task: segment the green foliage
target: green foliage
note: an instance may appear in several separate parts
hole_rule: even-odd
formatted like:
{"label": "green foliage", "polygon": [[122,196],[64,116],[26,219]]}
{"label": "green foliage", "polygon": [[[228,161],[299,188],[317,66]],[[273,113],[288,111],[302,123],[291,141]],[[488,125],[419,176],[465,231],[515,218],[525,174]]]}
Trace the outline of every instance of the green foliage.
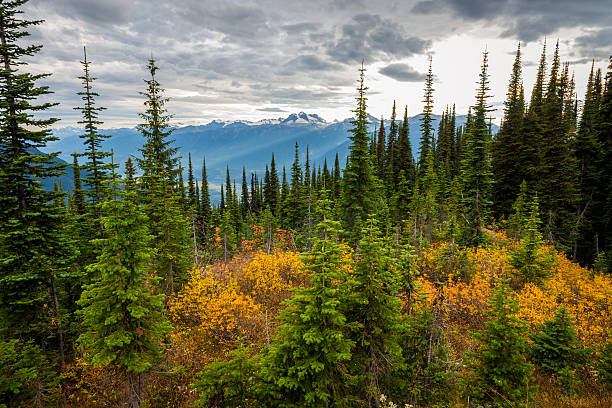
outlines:
{"label": "green foliage", "polygon": [[344,312],[352,328],[351,337],[355,345],[352,351],[350,371],[356,381],[355,394],[367,401],[369,405],[378,405],[380,395],[389,393],[388,385],[391,379],[393,367],[401,362],[401,349],[398,343],[401,303],[397,296],[399,275],[398,265],[388,241],[383,238],[374,220],[370,218],[361,233],[362,238],[359,243],[358,251],[355,255],[355,265],[348,281],[350,295],[346,300]]}
{"label": "green foliage", "polygon": [[94,365],[99,366],[112,363],[130,372],[140,373],[148,369],[161,358],[161,339],[171,328],[167,319],[163,314],[163,295],[152,294],[152,285],[156,280],[148,266],[153,252],[148,245],[151,238],[148,234],[147,219],[138,205],[134,201],[134,192],[122,191],[114,181],[114,197],[102,204],[105,238],[93,241],[103,249],[95,262],[87,267],[93,281],[86,286],[78,303],[82,308],[83,325],[86,330],[79,338],[88,358]]}
{"label": "green foliage", "polygon": [[49,363],[40,348],[30,341],[24,343],[15,339],[6,341],[0,340],[0,369],[2,374],[0,376],[0,407],[15,406],[32,399],[36,396],[39,400],[44,396],[40,395],[46,391],[41,387],[48,387],[53,383],[50,370],[48,365]]}
{"label": "green foliage", "polygon": [[599,378],[600,382],[606,386],[610,390],[612,390],[612,341],[608,341],[601,352],[598,361],[598,370]]}
{"label": "green foliage", "polygon": [[571,389],[574,370],[577,366],[586,362],[587,352],[581,347],[581,343],[576,338],[575,328],[572,323],[572,319],[566,309],[563,307],[556,311],[553,320],[547,320],[538,327],[538,332],[530,335],[530,337],[533,343],[530,347],[530,359],[535,364],[543,371],[549,374],[556,374],[565,389]]}
{"label": "green foliage", "polygon": [[342,209],[344,226],[349,234],[351,242],[356,243],[364,221],[374,212],[374,196],[376,188],[375,178],[372,170],[369,152],[367,123],[366,103],[367,99],[365,95],[367,88],[364,82],[365,70],[362,66],[360,70],[360,81],[358,89],[357,106],[354,111],[355,117],[350,123],[354,126],[351,130],[348,163],[344,173],[342,188]]}
{"label": "green foliage", "polygon": [[526,361],[527,342],[526,337],[527,328],[525,323],[516,317],[518,303],[513,297],[512,292],[506,282],[501,282],[495,289],[490,302],[490,308],[487,312],[489,319],[485,324],[486,328],[472,335],[481,343],[477,352],[469,353],[471,371],[465,383],[467,393],[472,401],[485,403],[490,402],[503,407],[525,407],[532,398],[533,390],[529,383],[532,379],[533,366]]}
{"label": "green foliage", "polygon": [[310,280],[311,286],[299,289],[295,296],[288,301],[286,309],[281,313],[282,325],[279,330],[279,338],[271,347],[265,362],[265,376],[273,385],[280,398],[284,407],[302,407],[343,406],[351,395],[348,391],[348,367],[354,342],[346,336],[346,318],[342,311],[342,301],[346,289],[341,286],[346,278],[341,261],[343,249],[336,241],[338,234],[338,223],[328,218],[331,210],[329,201],[324,197],[320,205],[323,221],[317,226],[317,236],[313,241],[312,250],[304,256],[305,267],[311,272]]}
{"label": "green foliage", "polygon": [[216,361],[207,365],[193,386],[200,393],[201,397],[198,402],[199,407],[257,407],[261,399],[257,393],[263,382],[259,372],[259,356],[249,357],[249,350],[244,347],[228,353],[229,361]]}
{"label": "green foliage", "polygon": [[539,283],[548,273],[553,264],[552,257],[550,254],[543,254],[539,252],[543,245],[538,229],[540,223],[538,209],[538,196],[534,197],[529,205],[530,213],[527,219],[523,220],[522,230],[524,231],[524,236],[519,246],[509,254],[510,258],[509,263],[518,270],[518,281],[522,283],[529,282]]}
{"label": "green foliage", "polygon": [[450,384],[450,373],[447,369],[447,351],[440,322],[441,316],[433,313],[431,309],[425,309],[404,317],[402,323],[402,327],[399,337],[399,343],[402,349],[403,365],[398,366],[394,372],[395,384],[393,395],[396,399],[405,400],[416,406],[426,405],[431,403],[447,401]]}
{"label": "green foliage", "polygon": [[492,181],[489,147],[491,139],[490,128],[486,121],[490,108],[487,102],[489,87],[489,83],[487,70],[488,66],[488,52],[484,51],[483,60],[476,100],[475,111],[473,121],[468,128],[465,137],[465,147],[461,162],[462,202],[464,222],[464,232],[462,241],[467,245],[477,246],[486,242],[486,236],[484,232],[485,223],[488,218],[491,204],[490,192]]}

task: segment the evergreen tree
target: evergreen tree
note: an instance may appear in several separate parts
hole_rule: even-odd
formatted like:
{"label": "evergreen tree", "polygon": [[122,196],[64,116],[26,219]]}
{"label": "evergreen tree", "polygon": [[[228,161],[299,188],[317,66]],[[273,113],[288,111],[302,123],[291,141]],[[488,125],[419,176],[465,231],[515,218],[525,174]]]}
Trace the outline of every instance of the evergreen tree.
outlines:
{"label": "evergreen tree", "polygon": [[[521,229],[524,235],[520,245],[510,253],[509,263],[519,271],[518,279],[520,283],[531,282],[539,283],[543,277],[545,277],[552,265],[552,257],[549,255],[540,254],[539,250],[543,245],[539,232],[540,218],[539,220],[538,200],[536,195],[531,201],[529,205],[529,215],[524,222]],[[517,204],[517,212],[520,211]]]}
{"label": "evergreen tree", "polygon": [[351,358],[352,340],[346,337],[346,318],[341,311],[344,291],[341,285],[345,278],[341,261],[344,250],[342,246],[336,243],[338,232],[338,223],[330,219],[331,204],[324,194],[319,204],[322,221],[317,228],[317,235],[313,242],[312,250],[304,256],[305,268],[310,271],[310,286],[300,288],[295,296],[288,301],[286,308],[281,314],[282,325],[279,330],[280,336],[270,349],[265,366],[265,377],[269,378],[277,390],[283,406],[290,407],[344,406],[351,397],[348,386],[347,366]]}
{"label": "evergreen tree", "polygon": [[287,225],[292,229],[299,230],[304,220],[304,198],[302,195],[303,191],[302,184],[302,170],[299,161],[299,149],[297,141],[295,147],[295,156],[291,171],[291,182],[289,194],[287,198]]}
{"label": "evergreen tree", "polygon": [[550,320],[545,320],[544,323],[538,326],[538,331],[530,335],[532,342],[529,353],[531,361],[536,364],[544,373],[557,375],[562,384],[567,387],[571,387],[573,377],[575,368],[586,361],[586,354],[579,341],[576,337],[575,329],[572,323],[572,319],[565,307],[561,307],[555,314],[554,318]]}
{"label": "evergreen tree", "polygon": [[[39,393],[38,406],[42,404],[45,391],[54,381],[49,372],[56,367],[57,359],[48,360],[45,354],[57,356],[61,351],[62,339],[49,322],[53,318],[59,319],[57,304],[59,285],[66,279],[79,279],[69,274],[75,255],[65,228],[65,209],[54,203],[65,200],[63,192],[42,190],[41,180],[59,177],[66,167],[56,161],[57,153],[43,154],[36,149],[44,149],[48,142],[55,140],[48,128],[58,120],[44,117],[44,112],[56,104],[48,102],[38,102],[37,98],[52,93],[47,86],[38,86],[37,81],[46,79],[50,74],[33,74],[27,71],[27,62],[40,51],[41,46],[27,44],[28,29],[42,23],[21,18],[22,7],[28,0],[13,0],[0,3],[0,54],[2,61],[0,72],[0,334],[4,350],[0,350],[0,358],[4,359],[9,351],[15,350],[22,366],[33,380],[31,384]],[[11,379],[11,370],[0,373],[0,382],[18,381],[23,372]]]}
{"label": "evergreen tree", "polygon": [[476,100],[474,111],[474,117],[465,136],[465,150],[463,154],[461,165],[462,193],[462,203],[465,221],[464,243],[477,246],[485,241],[484,228],[491,204],[490,197],[490,188],[492,184],[489,146],[491,137],[486,115],[491,110],[487,102],[489,88],[488,71],[488,52],[484,51],[483,60]]}
{"label": "evergreen tree", "polygon": [[350,296],[347,302],[345,314],[348,320],[354,327],[351,337],[355,344],[352,354],[350,370],[356,381],[355,393],[368,402],[368,406],[379,406],[381,394],[389,395],[389,386],[393,367],[401,362],[401,350],[399,346],[397,333],[400,325],[400,313],[401,303],[396,294],[398,290],[397,267],[391,248],[385,243],[374,220],[369,219],[366,226],[362,231],[354,268],[351,274]]}
{"label": "evergreen tree", "polygon": [[427,166],[426,167],[427,156],[432,153],[433,139],[433,120],[431,116],[433,109],[433,83],[434,79],[432,71],[432,59],[430,55],[428,73],[426,77],[425,86],[425,91],[423,103],[425,104],[422,112],[420,128],[421,132],[418,166],[419,175],[423,174],[426,170]]}
{"label": "evergreen tree", "polygon": [[348,164],[345,170],[342,186],[342,207],[344,223],[353,243],[357,242],[357,236],[361,230],[362,224],[374,210],[375,181],[369,158],[367,125],[366,100],[365,92],[368,88],[364,85],[364,76],[365,70],[362,65],[360,72],[360,80],[358,89],[357,106],[354,112],[356,117],[351,122],[353,126],[351,130]]}
{"label": "evergreen tree", "polygon": [[600,175],[602,160],[602,148],[598,134],[599,115],[601,99],[601,90],[596,81],[593,62],[588,79],[582,114],[574,143],[576,160],[578,168],[578,188],[580,196],[577,211],[579,227],[579,237],[575,244],[574,258],[591,265],[594,260],[596,252],[596,241],[597,228],[595,224],[597,220],[597,211],[605,197],[601,192]]}
{"label": "evergreen tree", "polygon": [[522,133],[525,108],[525,102],[522,95],[521,62],[521,52],[519,43],[508,88],[502,125],[493,142],[492,149],[492,168],[495,181],[492,192],[495,214],[498,217],[509,215],[513,201],[518,193],[520,184],[526,176],[524,172],[525,164],[520,161],[521,157],[517,154],[523,137]]}
{"label": "evergreen tree", "polygon": [[207,177],[206,164],[205,158],[203,158],[202,172],[201,191],[200,209],[201,213],[200,216],[202,220],[202,224],[203,230],[206,230],[206,226],[210,224],[211,211],[209,189]]}
{"label": "evergreen tree", "polygon": [[249,212],[249,206],[250,208],[249,199],[249,191],[246,178],[246,171],[243,165],[242,179],[241,190],[241,204],[240,206],[242,218],[246,219]]}
{"label": "evergreen tree", "polygon": [[415,165],[409,133],[409,127],[407,109],[407,105],[405,108],[403,121],[399,131],[398,146],[398,172],[403,171],[405,176],[399,177],[398,186],[406,180],[409,186],[413,186],[415,175]]}
{"label": "evergreen tree", "polygon": [[89,360],[96,366],[112,364],[127,372],[130,405],[137,408],[142,401],[142,383],[139,375],[160,361],[162,354],[161,341],[164,335],[170,331],[170,324],[163,313],[163,295],[153,295],[148,284],[150,277],[149,263],[152,253],[148,244],[150,240],[147,229],[147,219],[135,201],[135,193],[119,186],[115,176],[112,185],[113,198],[103,203],[102,208],[105,237],[95,241],[103,248],[96,262],[88,266],[88,272],[94,277],[92,283],[86,285],[79,302],[82,309],[83,325],[85,330],[79,338],[80,343],[84,346]]}
{"label": "evergreen tree", "polygon": [[195,177],[194,177],[190,153],[188,153],[188,178],[187,201],[187,206],[190,212],[194,213],[197,208],[197,197],[195,189]]}
{"label": "evergreen tree", "polygon": [[486,328],[473,335],[481,345],[475,353],[470,353],[472,371],[467,380],[466,389],[471,401],[484,403],[491,402],[499,406],[507,406],[526,407],[531,398],[532,388],[529,384],[532,378],[533,366],[526,361],[527,344],[525,335],[527,330],[526,324],[515,316],[518,310],[518,302],[513,298],[511,290],[505,282],[501,282],[495,289],[489,302],[491,307],[487,312],[489,319],[485,324]]}
{"label": "evergreen tree", "polygon": [[569,250],[575,238],[576,226],[575,208],[577,201],[577,192],[576,188],[577,176],[576,164],[571,150],[569,132],[563,121],[564,91],[561,85],[559,75],[560,64],[557,43],[542,112],[541,154],[538,172],[539,181],[538,192],[541,199],[544,224],[545,237],[562,249]]}
{"label": "evergreen tree", "polygon": [[385,158],[386,144],[386,139],[384,123],[384,119],[385,118],[381,117],[379,131],[378,130],[376,155],[377,173],[379,179],[383,179],[384,171]]}
{"label": "evergreen tree", "polygon": [[86,211],[85,198],[85,193],[82,186],[81,177],[81,167],[78,162],[78,154],[72,154],[73,158],[73,166],[72,164],[74,187],[72,197],[72,206],[75,216],[81,216],[85,215]]}
{"label": "evergreen tree", "polygon": [[93,209],[97,219],[98,233],[94,236],[99,237],[101,233],[101,212],[96,206],[105,200],[105,193],[103,190],[109,177],[110,165],[104,161],[110,156],[110,152],[103,151],[101,145],[104,140],[111,136],[99,133],[98,127],[104,123],[99,119],[99,113],[107,108],[96,106],[95,99],[100,95],[93,91],[93,83],[96,78],[90,75],[90,61],[87,60],[86,48],[83,47],[84,58],[81,64],[83,67],[84,75],[79,77],[83,85],[83,91],[77,93],[83,101],[84,106],[73,108],[80,112],[83,118],[78,123],[84,126],[86,132],[81,136],[87,152],[78,155],[81,157],[86,157],[88,159],[82,167],[85,171],[86,176],[83,180],[87,192],[88,202],[93,205]]}
{"label": "evergreen tree", "polygon": [[[593,211],[594,217],[597,221],[597,230],[596,255],[600,256],[604,249],[608,254],[612,254],[612,211],[612,56],[611,56],[606,76],[606,82],[601,99],[597,131],[599,142],[603,153],[601,159],[599,180],[602,187],[595,201]],[[609,261],[607,267],[608,273],[612,273],[612,261]]]}
{"label": "evergreen tree", "polygon": [[[146,81],[147,90],[141,94],[146,97],[145,103],[145,112],[140,115],[144,122],[137,127],[145,139],[145,144],[140,150],[142,157],[136,159],[143,173],[139,180],[140,194],[140,201],[144,204],[143,209],[149,221],[150,231],[153,237],[153,246],[156,250],[152,262],[157,273],[162,279],[162,290],[168,295],[178,287],[175,285],[185,281],[190,267],[191,244],[189,224],[181,202],[184,196],[184,189],[182,183],[182,171],[177,165],[176,148],[172,146],[173,140],[168,140],[172,132],[169,123],[170,116],[167,112],[165,105],[168,99],[164,97],[163,91],[155,76],[158,68],[152,58],[147,67],[152,78]],[[177,184],[177,175],[181,176]]]}

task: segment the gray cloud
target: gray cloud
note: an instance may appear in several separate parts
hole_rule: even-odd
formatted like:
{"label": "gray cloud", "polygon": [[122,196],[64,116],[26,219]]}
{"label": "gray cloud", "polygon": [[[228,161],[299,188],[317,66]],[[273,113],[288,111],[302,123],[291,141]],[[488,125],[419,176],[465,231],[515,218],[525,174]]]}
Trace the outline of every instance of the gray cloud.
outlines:
{"label": "gray cloud", "polygon": [[338,35],[332,40],[325,43],[326,53],[335,60],[342,63],[357,63],[366,58],[368,63],[380,60],[388,60],[405,57],[424,52],[431,45],[430,41],[413,36],[409,36],[400,25],[392,21],[373,14],[360,14],[353,17],[353,22],[341,25]]}
{"label": "gray cloud", "polygon": [[612,55],[612,27],[608,27],[596,31],[592,31],[587,34],[577,37],[575,41],[578,46],[582,48],[589,48],[593,57],[598,58],[605,59]]}
{"label": "gray cloud", "polygon": [[263,112],[280,113],[287,112],[286,110],[276,107],[270,107],[268,108],[259,108],[255,110]]}
{"label": "gray cloud", "polygon": [[408,64],[398,63],[394,63],[386,66],[380,69],[379,72],[398,81],[407,82],[419,82],[423,81],[426,77],[426,73],[420,73]]}
{"label": "gray cloud", "polygon": [[505,28],[501,36],[517,38],[524,41],[535,41],[543,36],[551,34],[562,28],[568,28],[580,26],[603,27],[609,26],[612,19],[612,10],[609,0],[584,0],[580,1],[570,0],[542,1],[534,0],[428,0],[417,3],[411,10],[416,13],[427,14],[434,14],[449,10],[455,15],[466,20],[475,21],[481,21],[486,24]]}

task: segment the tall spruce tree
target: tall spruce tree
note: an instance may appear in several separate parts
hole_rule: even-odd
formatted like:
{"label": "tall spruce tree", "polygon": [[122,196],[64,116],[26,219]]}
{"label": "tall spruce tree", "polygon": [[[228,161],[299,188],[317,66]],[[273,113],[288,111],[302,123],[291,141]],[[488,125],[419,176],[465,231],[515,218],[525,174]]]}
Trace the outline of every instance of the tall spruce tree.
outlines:
{"label": "tall spruce tree", "polygon": [[79,338],[89,360],[96,366],[113,364],[127,373],[129,398],[131,407],[140,407],[143,395],[141,373],[158,363],[162,356],[161,340],[172,328],[163,313],[163,295],[153,294],[149,285],[152,251],[149,245],[150,238],[147,228],[147,218],[135,201],[135,194],[132,190],[121,188],[115,174],[111,183],[112,197],[102,205],[104,229],[104,238],[95,241],[103,248],[95,263],[88,266],[88,272],[94,277],[92,282],[86,286],[79,301],[85,330]]}
{"label": "tall spruce tree", "polygon": [[[612,56],[610,56],[606,78],[605,87],[602,94],[599,113],[597,134],[603,153],[601,159],[599,180],[602,187],[600,192],[596,197],[593,210],[594,216],[597,221],[597,227],[596,256],[600,256],[604,252],[612,255],[612,145]],[[612,257],[608,257],[607,268],[607,273],[612,273]]]}
{"label": "tall spruce tree", "polygon": [[599,125],[599,115],[601,99],[600,88],[596,82],[593,62],[588,80],[582,113],[574,142],[574,149],[578,170],[578,178],[579,200],[577,208],[577,213],[579,229],[579,238],[575,241],[574,258],[588,264],[592,264],[597,252],[596,244],[597,234],[597,210],[603,198],[600,177],[603,150],[598,135]]}
{"label": "tall spruce tree", "polygon": [[514,62],[506,98],[502,125],[492,144],[492,155],[491,159],[494,181],[492,193],[494,205],[494,214],[498,217],[507,216],[511,213],[512,204],[519,190],[520,185],[527,175],[524,170],[525,166],[517,152],[521,149],[525,104],[524,97],[522,93],[521,64],[521,51],[519,42]]}
{"label": "tall spruce tree", "polygon": [[78,123],[84,126],[85,132],[80,136],[83,140],[86,151],[78,155],[87,159],[82,168],[85,172],[85,176],[83,180],[86,190],[88,201],[93,207],[93,212],[98,220],[97,225],[98,230],[97,234],[88,238],[99,237],[101,233],[101,211],[95,207],[106,199],[105,195],[104,188],[109,177],[110,164],[105,162],[110,155],[110,152],[103,151],[101,145],[104,140],[111,136],[100,133],[98,129],[103,123],[99,118],[99,113],[106,109],[101,106],[97,106],[94,99],[100,95],[93,90],[93,83],[96,78],[90,75],[90,62],[87,58],[86,47],[83,48],[84,57],[82,63],[84,74],[78,78],[82,81],[83,86],[83,90],[77,93],[81,98],[83,102],[83,106],[75,107],[81,114],[82,118]]}
{"label": "tall spruce tree", "polygon": [[491,138],[490,128],[487,122],[487,114],[490,110],[487,100],[489,97],[488,54],[487,50],[483,54],[483,60],[477,92],[474,116],[465,136],[465,150],[463,154],[461,165],[462,199],[463,214],[465,223],[464,242],[469,245],[479,245],[485,241],[484,229],[491,205],[490,192],[492,181],[489,146]]}
{"label": "tall spruce tree", "polygon": [[177,148],[172,146],[173,140],[169,139],[173,130],[169,123],[170,117],[165,107],[168,99],[156,78],[157,67],[154,60],[150,59],[147,68],[152,78],[145,80],[148,89],[141,94],[145,97],[145,112],[139,115],[144,122],[137,126],[145,139],[145,144],[140,150],[142,157],[136,159],[143,173],[139,179],[140,197],[145,214],[149,221],[150,231],[153,237],[153,246],[156,250],[152,261],[158,274],[162,279],[161,288],[166,294],[170,294],[186,280],[190,264],[190,257],[192,253],[189,224],[181,202],[184,190],[181,182],[177,183],[177,175],[182,174],[176,156]]}
{"label": "tall spruce tree", "polygon": [[432,69],[432,59],[430,55],[429,62],[429,67],[425,83],[425,92],[423,101],[424,105],[420,120],[421,122],[420,126],[421,132],[419,153],[418,166],[418,174],[421,175],[426,172],[426,168],[427,156],[432,153],[433,145],[433,120],[432,116],[433,108],[433,83],[434,79]]}
{"label": "tall spruce tree", "polygon": [[348,163],[347,167],[344,172],[342,187],[342,208],[344,225],[353,243],[357,243],[362,224],[374,211],[375,181],[370,162],[368,140],[366,102],[366,92],[368,88],[365,85],[365,69],[362,65],[359,71],[360,75],[356,108],[354,112],[356,117],[350,123],[354,126],[351,130]]}
{"label": "tall spruce tree", "polygon": [[351,337],[355,345],[352,351],[350,371],[356,381],[355,394],[367,401],[367,406],[379,406],[381,394],[389,395],[392,369],[401,362],[401,349],[398,342],[401,302],[396,296],[398,289],[397,263],[394,258],[392,248],[383,239],[374,219],[369,219],[361,232],[362,237],[359,243],[359,250],[355,255],[356,260],[350,281],[350,295],[345,305],[348,322],[353,328]]}
{"label": "tall spruce tree", "polygon": [[576,225],[577,183],[578,179],[576,163],[571,149],[570,134],[563,121],[564,93],[560,76],[560,63],[557,43],[554,56],[546,94],[542,110],[542,123],[540,162],[538,170],[538,193],[541,199],[541,212],[544,226],[545,238],[556,244],[559,248],[569,251],[576,237]]}
{"label": "tall spruce tree", "polygon": [[[47,79],[50,74],[33,74],[28,72],[26,60],[33,58],[40,50],[41,46],[27,44],[28,29],[43,22],[21,18],[22,8],[27,0],[0,1],[0,179],[0,288],[0,335],[3,347],[8,345],[12,354],[30,371],[31,381],[22,385],[34,389],[39,398],[28,406],[42,406],[45,392],[53,381],[48,372],[57,366],[57,355],[61,353],[62,339],[49,321],[60,318],[54,305],[58,295],[57,289],[65,280],[74,279],[69,273],[74,257],[64,223],[67,222],[64,209],[55,203],[65,200],[63,191],[42,190],[41,180],[59,177],[66,167],[56,160],[57,153],[43,154],[37,149],[45,148],[48,142],[55,140],[48,128],[56,122],[56,118],[44,118],[44,112],[56,104],[49,102],[40,102],[36,99],[52,93],[47,86],[39,86],[36,82]],[[3,371],[0,375],[0,382],[13,381],[11,372]],[[22,398],[18,397],[12,403],[18,404]],[[4,347],[0,359],[6,356]]]}

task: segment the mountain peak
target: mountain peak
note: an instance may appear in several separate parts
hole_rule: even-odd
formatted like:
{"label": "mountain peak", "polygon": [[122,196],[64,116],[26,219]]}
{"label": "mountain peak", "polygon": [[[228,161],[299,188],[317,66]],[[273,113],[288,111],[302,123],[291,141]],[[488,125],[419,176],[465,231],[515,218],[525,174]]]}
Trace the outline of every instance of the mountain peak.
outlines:
{"label": "mountain peak", "polygon": [[290,114],[287,118],[283,119],[279,119],[281,124],[289,125],[306,124],[319,124],[323,125],[328,123],[317,114],[308,114],[302,111],[298,113],[294,113]]}

